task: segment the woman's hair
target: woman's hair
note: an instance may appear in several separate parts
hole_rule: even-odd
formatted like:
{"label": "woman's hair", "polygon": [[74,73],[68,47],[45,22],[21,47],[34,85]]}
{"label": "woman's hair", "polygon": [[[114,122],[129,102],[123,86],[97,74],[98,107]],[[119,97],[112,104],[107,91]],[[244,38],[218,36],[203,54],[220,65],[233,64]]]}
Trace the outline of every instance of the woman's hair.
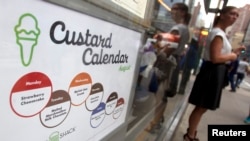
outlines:
{"label": "woman's hair", "polygon": [[176,4],[173,4],[177,6],[179,10],[183,11],[185,14],[184,18],[184,22],[185,24],[189,24],[189,22],[191,18],[191,14],[189,13],[189,9],[187,5],[184,3],[174,3]]}
{"label": "woman's hair", "polygon": [[219,10],[218,14],[219,12],[219,16],[216,16],[214,20],[213,26],[217,25],[220,19],[220,16],[229,12],[234,9],[237,9],[237,7],[231,6],[227,6],[223,8],[224,9]]}

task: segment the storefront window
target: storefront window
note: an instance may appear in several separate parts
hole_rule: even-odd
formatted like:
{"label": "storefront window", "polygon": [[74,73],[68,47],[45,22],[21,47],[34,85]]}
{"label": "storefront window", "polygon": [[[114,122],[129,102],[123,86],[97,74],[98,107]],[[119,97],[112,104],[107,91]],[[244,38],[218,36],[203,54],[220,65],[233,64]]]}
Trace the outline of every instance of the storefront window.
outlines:
{"label": "storefront window", "polygon": [[[15,0],[11,2],[5,2],[1,7],[2,13],[9,13],[8,18],[1,18],[3,24],[0,28],[5,35],[1,40],[3,44],[1,60],[2,64],[1,73],[6,75],[1,78],[7,82],[0,84],[3,94],[0,99],[1,106],[8,110],[0,123],[4,127],[8,127],[9,134],[5,134],[2,138],[12,140],[98,140],[116,141],[121,139],[128,140],[146,140],[151,134],[156,138],[162,135],[174,118],[185,95],[166,96],[165,92],[168,87],[173,70],[177,63],[174,59],[165,55],[158,58],[158,51],[154,48],[158,43],[155,36],[157,32],[166,33],[173,24],[168,7],[172,7],[172,3],[181,2],[176,0],[90,0],[45,0],[41,1],[33,0],[20,1]],[[28,136],[32,129],[38,129],[38,132]],[[13,132],[18,132],[18,136],[8,136]],[[13,119],[13,123],[8,123],[5,119]],[[21,126],[22,130],[14,125],[29,125]],[[163,132],[153,132],[158,128]],[[164,68],[164,72],[160,71],[159,67]]]}
{"label": "storefront window", "polygon": [[[165,92],[169,86],[169,82],[174,69],[177,65],[173,65],[174,62],[169,61],[162,65],[166,66],[167,73],[167,77],[158,82],[158,84],[154,84],[155,75],[161,75],[159,74],[155,74],[155,70],[154,63],[156,58],[152,58],[153,54],[144,54],[138,50],[137,63],[136,62],[137,67],[134,72],[139,75],[134,77],[133,85],[133,89],[131,89],[129,106],[130,108],[127,112],[126,125],[127,123],[127,130],[126,139],[129,140],[135,140],[133,139],[141,140],[143,134],[154,134],[154,128],[162,129],[167,123],[171,122],[171,118],[173,118],[176,111],[179,109],[184,96],[178,94],[173,97],[166,97]],[[152,44],[150,41],[157,32],[167,32],[175,24],[171,17],[170,12],[172,5],[177,2],[184,2],[181,0],[159,0],[155,1],[145,0],[130,0],[126,1],[116,0],[103,1],[95,0],[94,1],[88,0],[75,0],[71,1],[47,0],[50,2],[58,4],[63,6],[86,14],[117,25],[140,32],[141,36],[140,43],[140,50],[147,50]],[[156,133],[160,136],[160,132]],[[154,88],[158,87],[156,91]],[[152,64],[146,64],[150,62]],[[126,38],[125,34],[124,38]]]}

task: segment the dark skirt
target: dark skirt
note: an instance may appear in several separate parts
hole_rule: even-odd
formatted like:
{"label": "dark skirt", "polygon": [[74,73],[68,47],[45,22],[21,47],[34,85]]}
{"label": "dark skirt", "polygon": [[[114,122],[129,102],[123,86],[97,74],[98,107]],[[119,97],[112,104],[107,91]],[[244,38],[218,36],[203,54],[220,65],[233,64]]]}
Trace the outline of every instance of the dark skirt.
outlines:
{"label": "dark skirt", "polygon": [[214,64],[208,61],[204,61],[194,83],[191,93],[189,97],[189,103],[198,106],[212,110],[219,108],[221,99],[222,90],[225,86],[225,82],[227,83],[227,74],[227,68],[225,64]]}

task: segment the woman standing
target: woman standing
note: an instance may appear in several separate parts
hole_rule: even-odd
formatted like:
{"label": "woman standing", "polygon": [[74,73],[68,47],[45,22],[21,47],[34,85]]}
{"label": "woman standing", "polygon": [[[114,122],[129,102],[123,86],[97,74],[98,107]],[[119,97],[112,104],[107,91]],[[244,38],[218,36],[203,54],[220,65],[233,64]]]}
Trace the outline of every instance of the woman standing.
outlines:
{"label": "woman standing", "polygon": [[[154,38],[157,38],[158,36],[162,36],[162,40],[173,41],[177,42],[178,41],[177,45],[178,44],[177,48],[173,47],[168,44],[164,44],[157,53],[157,60],[155,66],[159,70],[164,73],[162,73],[161,81],[172,78],[170,81],[170,86],[165,86],[168,88],[174,88],[170,90],[174,92],[172,93],[168,93],[169,95],[174,96],[176,92],[178,80],[179,72],[179,65],[178,63],[176,68],[176,62],[179,62],[180,57],[184,49],[186,43],[187,44],[189,40],[189,32],[188,25],[191,15],[189,14],[189,10],[188,6],[184,3],[174,3],[171,9],[171,16],[172,18],[176,23],[170,30],[168,33],[160,33],[156,34]],[[155,126],[164,121],[164,113],[167,103],[167,96],[164,96],[163,99],[158,100],[162,100],[161,104],[158,109],[158,107],[157,106],[155,113],[155,117],[148,128],[145,130],[149,131],[159,126]],[[175,60],[169,59],[169,55],[173,55],[175,58]],[[173,73],[171,77],[170,78],[172,68],[175,68]],[[159,104],[160,101],[155,102]]]}
{"label": "woman standing", "polygon": [[189,9],[187,5],[183,3],[175,3],[171,8],[171,16],[174,21],[175,21],[176,25],[175,25],[171,28],[169,32],[170,34],[178,37],[178,44],[177,48],[171,48],[171,46],[166,46],[164,49],[166,54],[169,55],[173,55],[176,60],[177,64],[177,65],[173,71],[169,85],[169,88],[166,89],[165,95],[169,97],[173,97],[177,92],[177,89],[179,77],[180,68],[181,62],[180,64],[181,56],[182,54],[185,49],[185,45],[188,44],[190,37],[189,29],[188,26],[191,16],[190,12],[189,14]]}
{"label": "woman standing", "polygon": [[232,6],[228,6],[219,11],[220,15],[215,18],[214,25],[213,29],[210,32],[207,39],[205,50],[204,49],[203,63],[194,83],[189,99],[189,103],[193,104],[195,107],[189,117],[189,126],[186,133],[183,137],[185,141],[200,141],[196,136],[196,131],[203,114],[208,110],[216,110],[220,105],[222,90],[227,82],[228,82],[227,77],[227,69],[226,65],[233,61],[237,59],[237,55],[240,54],[241,50],[245,49],[244,45],[233,50],[226,36],[225,32],[226,28],[232,25],[236,20],[238,16],[238,9]]}

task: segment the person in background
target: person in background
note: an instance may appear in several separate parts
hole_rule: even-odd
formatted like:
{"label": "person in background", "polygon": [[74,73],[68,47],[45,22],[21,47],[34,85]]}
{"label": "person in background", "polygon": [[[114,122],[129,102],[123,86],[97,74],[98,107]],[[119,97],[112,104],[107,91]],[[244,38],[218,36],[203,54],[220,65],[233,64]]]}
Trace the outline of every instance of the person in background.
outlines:
{"label": "person in background", "polygon": [[147,41],[143,48],[142,55],[142,57],[139,70],[139,74],[137,82],[137,90],[140,90],[141,84],[141,82],[143,78],[147,78],[149,75],[150,70],[152,69],[157,57],[156,55],[158,51],[161,47],[162,36],[160,35],[155,38],[156,40],[155,42]]}
{"label": "person in background", "polygon": [[228,83],[228,72],[226,64],[237,59],[237,55],[239,55],[242,50],[246,48],[243,46],[236,48],[232,51],[231,45],[226,36],[225,30],[235,22],[238,17],[238,9],[233,6],[227,6],[219,11],[219,16],[215,16],[214,25],[207,38],[206,45],[204,49],[204,53],[202,65],[193,85],[188,101],[191,104],[195,106],[193,110],[189,116],[189,122],[186,134],[184,134],[183,139],[186,141],[200,141],[196,136],[197,132],[197,128],[202,117],[207,110],[215,110],[220,107],[220,102],[221,98],[222,90],[225,86],[225,83]]}
{"label": "person in background", "polygon": [[188,48],[189,50],[188,45],[185,46],[187,46],[185,50],[181,53],[180,58],[180,63],[179,61],[180,65],[179,64],[180,68],[181,69],[179,69],[181,74],[181,71],[182,73],[184,68],[185,62],[185,60],[187,56]]}
{"label": "person in background", "polygon": [[187,54],[184,61],[184,66],[183,68],[181,80],[178,93],[181,94],[185,94],[185,90],[188,82],[190,78],[191,72],[191,70],[195,68],[195,60],[197,60],[198,56],[198,39],[194,37],[193,37],[190,43],[189,50],[188,48]]}
{"label": "person in background", "polygon": [[[244,120],[244,122],[248,124],[250,124],[250,105],[249,108],[248,115]],[[250,72],[249,68],[249,64],[248,66],[246,65],[248,67],[245,67],[245,69],[244,68],[242,64],[246,64],[245,63],[240,64],[242,65],[241,67],[243,68],[241,69],[246,71],[245,72],[247,73],[248,76]],[[243,58],[243,60],[247,61],[247,58]],[[243,73],[244,75],[244,76],[242,80],[243,80],[246,74],[245,73]],[[237,77],[238,79],[238,75],[237,73]],[[236,82],[237,84],[237,79]],[[241,71],[243,72],[244,72],[244,71]],[[242,60],[242,62],[243,62],[243,61]],[[240,83],[239,82],[239,84],[240,84]]]}
{"label": "person in background", "polygon": [[237,70],[237,72],[236,85],[235,83],[236,87],[240,88],[239,87],[239,86],[243,80],[245,76],[248,71],[249,63],[248,64],[247,59],[245,56],[243,59],[239,61],[239,66]]}
{"label": "person in background", "polygon": [[250,106],[249,109],[248,115],[244,120],[245,123],[249,124],[250,122]]}
{"label": "person in background", "polygon": [[[177,64],[176,63],[176,62],[180,62],[180,57],[182,54],[185,48],[184,48],[189,39],[189,33],[188,24],[191,16],[188,12],[188,7],[186,4],[182,3],[174,3],[171,9],[171,14],[172,18],[176,23],[176,25],[172,27],[170,31],[167,33],[158,33],[153,37],[156,38],[160,35],[165,35],[162,40],[165,40],[167,35],[169,37],[167,38],[178,39],[178,44],[177,48],[172,48],[170,44],[164,44],[161,49],[157,51],[157,60],[154,67],[161,71],[163,75],[164,76],[159,79],[163,78],[169,84],[169,81],[173,81],[172,85],[170,87],[170,85],[165,86],[166,88],[173,87],[175,92],[177,88],[176,86],[178,82],[179,69],[179,65],[177,70],[176,68],[175,70]],[[167,101],[167,96],[165,96],[161,99],[162,101],[160,106],[159,107],[161,108],[156,108],[155,116],[153,120],[150,124],[148,128],[144,129],[147,131],[152,132],[156,126],[156,128],[160,127],[159,124],[160,123],[164,121],[164,112],[166,107]],[[171,76],[172,72],[172,68],[174,68],[175,74]],[[173,55],[174,57],[170,56]]]}
{"label": "person in background", "polygon": [[171,55],[169,54],[173,55],[176,60],[177,64],[177,66],[173,71],[170,82],[169,83],[169,87],[166,89],[165,94],[165,95],[169,97],[173,97],[177,92],[178,81],[179,77],[180,67],[181,64],[180,63],[181,56],[185,48],[185,45],[188,44],[190,36],[188,26],[191,16],[189,12],[189,9],[187,5],[183,3],[176,3],[172,6],[171,10],[171,14],[172,18],[176,23],[170,30],[169,33],[179,37],[178,47],[176,48],[171,48],[168,46],[166,46],[165,50],[166,54]]}
{"label": "person in background", "polygon": [[236,75],[239,64],[239,59],[237,58],[236,60],[231,62],[229,66],[229,72],[228,77],[231,89],[230,91],[232,92],[236,92],[236,89],[235,76]]}

